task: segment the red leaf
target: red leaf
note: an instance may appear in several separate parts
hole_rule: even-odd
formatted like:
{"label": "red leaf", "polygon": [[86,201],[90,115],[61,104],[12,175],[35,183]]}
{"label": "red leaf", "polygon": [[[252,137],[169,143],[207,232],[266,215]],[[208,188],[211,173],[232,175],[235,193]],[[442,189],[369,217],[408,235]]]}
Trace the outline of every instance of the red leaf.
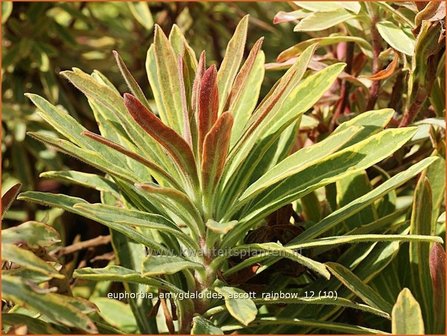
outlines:
{"label": "red leaf", "polygon": [[389,77],[394,73],[399,62],[398,52],[394,51],[394,56],[392,62],[390,62],[386,68],[377,72],[374,74],[368,77],[367,78],[373,81],[376,81],[388,78]]}
{"label": "red leaf", "polygon": [[192,108],[196,115],[198,112],[198,100],[200,89],[200,84],[204,73],[206,69],[206,54],[204,50],[200,55],[197,67],[196,74],[193,84],[192,93],[192,97],[191,102]]}
{"label": "red leaf", "polygon": [[204,193],[210,193],[217,184],[222,174],[225,164],[228,152],[231,136],[231,130],[233,123],[233,115],[229,112],[224,112],[219,118],[205,137],[203,149],[202,162],[202,182]]}
{"label": "red leaf", "polygon": [[204,139],[206,135],[216,121],[218,114],[218,107],[219,101],[218,97],[217,74],[217,70],[215,65],[213,65],[206,70],[201,80],[198,100],[199,106],[198,114],[199,154],[201,154],[201,148],[202,148]]}
{"label": "red leaf", "polygon": [[130,94],[126,93],[124,96],[124,102],[126,107],[135,121],[153,138],[164,147],[185,176],[196,186],[198,185],[198,178],[193,154],[191,149],[187,142],[171,128],[167,126],[151,112],[141,104],[139,100]]}
{"label": "red leaf", "polygon": [[430,274],[432,280],[433,288],[433,296],[435,308],[435,311],[443,315],[442,308],[444,304],[446,278],[445,269],[445,264],[446,254],[441,244],[435,243],[431,249],[430,252],[429,262]]}
{"label": "red leaf", "polygon": [[16,198],[21,189],[22,185],[21,183],[18,183],[14,185],[2,196],[1,201],[1,217],[3,218],[4,215]]}

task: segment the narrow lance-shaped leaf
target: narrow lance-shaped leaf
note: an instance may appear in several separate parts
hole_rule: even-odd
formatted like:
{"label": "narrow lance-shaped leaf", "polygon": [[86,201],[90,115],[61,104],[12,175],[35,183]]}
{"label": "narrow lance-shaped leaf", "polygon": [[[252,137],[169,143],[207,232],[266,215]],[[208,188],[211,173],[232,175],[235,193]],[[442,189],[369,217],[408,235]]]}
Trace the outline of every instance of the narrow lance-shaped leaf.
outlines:
{"label": "narrow lance-shaped leaf", "polygon": [[[176,293],[180,293],[184,294],[184,292],[167,281],[160,279],[145,277],[140,273],[120,266],[112,265],[102,268],[92,268],[88,267],[75,270],[74,275],[75,278],[97,281],[105,281],[109,280],[111,281],[128,282],[144,284]],[[188,299],[183,301],[189,301]]]}
{"label": "narrow lance-shaped leaf", "polygon": [[445,314],[446,276],[446,269],[445,264],[446,258],[446,254],[441,244],[439,243],[434,243],[430,251],[430,258],[429,262],[430,270],[430,274],[432,282],[433,293],[434,313],[434,321],[433,326],[438,326],[438,330],[432,330],[436,333],[442,334],[444,330],[445,322]]}
{"label": "narrow lance-shaped leaf", "polygon": [[338,209],[310,228],[293,240],[293,243],[303,242],[303,243],[324,233],[331,229],[338,224],[364,208],[392,190],[393,190],[415,176],[435,161],[437,159],[432,157],[431,158],[427,158],[417,163],[405,171],[399,173],[389,179],[376,188],[364,195],[354,200],[342,208]]}
{"label": "narrow lance-shaped leaf", "polygon": [[[34,94],[27,94],[27,97],[39,108],[39,113],[43,118],[47,122],[56,129],[57,132],[61,134],[73,143],[79,146],[79,147],[95,151],[99,151],[99,147],[97,143],[90,141],[81,135],[81,133],[87,130],[65,111],[60,108],[53,105],[43,98]],[[106,148],[103,148],[103,153],[117,163],[125,164],[122,156],[120,156]]]}
{"label": "narrow lance-shaped leaf", "polygon": [[197,239],[204,232],[204,227],[199,210],[197,208],[191,201],[186,194],[172,188],[166,188],[151,184],[137,184],[136,186],[146,191],[150,198],[155,198],[156,201],[164,206],[180,218],[185,221],[185,223],[191,230],[194,235]]}
{"label": "narrow lance-shaped leaf", "polygon": [[267,172],[247,189],[239,199],[242,200],[257,194],[277,182],[290,176],[314,163],[335,152],[344,144],[363,129],[359,127],[351,127],[351,128],[328,137],[322,141],[308,147],[303,148],[286,158]]}
{"label": "narrow lance-shaped leaf", "polygon": [[118,225],[124,225],[130,227],[138,227],[157,230],[157,231],[169,233],[175,236],[186,245],[194,250],[198,249],[198,243],[194,241],[171,221],[163,216],[136,210],[132,210],[111,206],[100,204],[89,204],[77,204],[75,210],[82,208],[86,211],[86,214],[92,214],[98,222],[115,223]]}
{"label": "narrow lance-shaped leaf", "polygon": [[370,44],[364,39],[359,37],[353,36],[346,36],[333,34],[333,35],[308,39],[293,46],[285,50],[279,54],[277,58],[277,62],[284,62],[288,60],[293,57],[300,55],[304,50],[304,49],[313,44],[318,43],[318,48],[325,46],[335,44],[342,42],[353,42],[357,44],[367,55],[372,55],[372,48]]}
{"label": "narrow lance-shaped leaf", "polygon": [[424,335],[424,321],[423,321],[421,309],[418,302],[416,301],[411,292],[408,288],[404,288],[400,293],[394,306],[392,312],[392,333],[399,335]]}
{"label": "narrow lance-shaped leaf", "polygon": [[180,136],[172,129],[165,125],[154,115],[148,110],[133,96],[129,94],[125,94],[124,97],[125,104],[133,118],[145,131],[165,148],[176,163],[182,172],[192,182],[193,186],[198,186],[198,180],[194,157],[190,147],[181,136]]}
{"label": "narrow lance-shaped leaf", "polygon": [[182,111],[180,88],[178,77],[178,62],[173,49],[166,36],[160,27],[156,24],[155,29],[153,54],[155,59],[156,69],[156,73],[158,81],[155,83],[151,82],[151,87],[156,87],[160,97],[155,96],[161,119],[163,122],[179,134],[183,134]]}
{"label": "narrow lance-shaped leaf", "polygon": [[66,140],[47,135],[43,133],[33,132],[27,133],[32,137],[44,143],[54,147],[61,152],[72,156],[92,166],[113,176],[119,177],[126,181],[133,183],[135,182],[135,176],[129,176],[128,171],[125,169],[116,165],[110,161],[103,158],[96,152],[78,147],[70,142]]}
{"label": "narrow lance-shaped leaf", "polygon": [[331,262],[326,264],[329,268],[330,272],[339,280],[366,303],[371,306],[382,310],[386,312],[390,313],[392,309],[392,304],[388,303],[373,289],[365,283],[347,268],[340,264]]}
{"label": "narrow lance-shaped leaf", "polygon": [[237,76],[227,101],[225,111],[229,111],[232,113],[235,120],[235,126],[232,132],[231,145],[234,145],[241,135],[255,107],[258,100],[260,90],[264,76],[264,64],[265,58],[264,53],[260,50],[263,40],[261,37],[255,44],[251,50],[247,59],[241,68]]}
{"label": "narrow lance-shaped leaf", "polygon": [[14,244],[25,243],[29,248],[36,249],[40,247],[46,248],[55,245],[61,241],[60,236],[56,229],[46,224],[34,221],[29,221],[10,228],[3,229],[1,233],[2,235],[1,240],[2,244]]}
{"label": "narrow lance-shaped leaf", "polygon": [[174,274],[183,270],[188,269],[202,269],[202,271],[204,267],[201,263],[192,262],[177,256],[148,256],[143,263],[143,276],[151,277],[156,276]]}
{"label": "narrow lance-shaped leaf", "polygon": [[212,194],[222,174],[228,152],[233,121],[233,116],[228,112],[224,112],[219,118],[204,139],[204,146],[202,158],[202,165],[201,169],[202,173],[202,187],[204,194],[208,197]]}
{"label": "narrow lance-shaped leaf", "polygon": [[169,40],[174,51],[178,58],[182,58],[183,69],[182,70],[182,79],[184,83],[186,100],[188,105],[188,109],[192,113],[191,105],[191,101],[193,88],[193,84],[197,68],[197,61],[196,56],[194,51],[191,47],[178,26],[174,24],[170,32],[169,36]]}
{"label": "narrow lance-shaped leaf", "polygon": [[57,329],[57,327],[47,322],[42,321],[41,319],[28,316],[28,315],[16,313],[6,313],[6,312],[2,314],[2,321],[3,325],[9,325],[14,326],[27,325],[27,332],[30,334],[40,334],[42,335],[59,334],[59,335],[64,333],[63,328]]}
{"label": "narrow lance-shaped leaf", "polygon": [[233,36],[229,42],[226,50],[224,58],[219,69],[217,77],[219,96],[219,114],[223,112],[230,89],[232,87],[234,79],[241,63],[245,47],[248,24],[248,15],[246,15],[239,23],[235,31]]}
{"label": "narrow lance-shaped leaf", "polygon": [[148,167],[154,173],[155,177],[160,177],[164,179],[169,183],[174,186],[181,189],[181,186],[161,167],[159,165],[148,160],[136,153],[132,152],[120,145],[115,143],[112,141],[94,133],[89,131],[86,131],[82,134],[94,140],[119,152]]}
{"label": "narrow lance-shaped leaf", "polygon": [[61,194],[52,194],[40,192],[25,192],[19,195],[19,199],[45,205],[59,208],[99,222],[125,235],[134,241],[142,244],[154,250],[163,253],[168,253],[168,251],[165,247],[149,238],[133,227],[120,223],[115,223],[109,220],[104,220],[96,215],[98,214],[89,208],[89,203],[82,199]]}
{"label": "narrow lance-shaped leaf", "polygon": [[173,175],[177,173],[172,161],[165,157],[162,147],[143,130],[139,125],[135,123],[125,107],[123,99],[116,90],[99,81],[92,76],[90,76],[76,68],[72,71],[65,71],[61,73],[91,100],[95,101],[104,108],[99,111],[104,112],[104,119],[112,121],[119,122],[130,140],[137,146],[144,156],[153,160],[159,160],[161,165]]}
{"label": "narrow lance-shaped leaf", "polygon": [[80,185],[100,191],[113,193],[115,196],[119,196],[118,188],[116,186],[114,182],[101,176],[94,174],[87,173],[71,170],[64,170],[62,171],[50,171],[42,173],[39,176],[43,178],[53,179],[66,182]]}
{"label": "narrow lance-shaped leaf", "polygon": [[302,249],[319,247],[326,246],[331,246],[335,245],[348,243],[369,242],[383,242],[388,241],[411,242],[420,242],[431,243],[429,242],[441,243],[442,241],[441,237],[426,235],[412,235],[390,234],[361,234],[357,235],[348,235],[329,237],[325,237],[313,240],[307,242],[287,245],[287,248],[296,249]]}
{"label": "narrow lance-shaped leaf", "polygon": [[[367,168],[376,163],[384,159],[399,148],[413,136],[415,132],[414,128],[396,130],[392,129],[383,131],[357,144],[346,148],[336,153],[305,169],[301,172],[283,180],[267,192],[254,208],[270,212],[284,204],[309,192],[334,181],[353,172]],[[250,217],[256,217],[256,210],[250,214]],[[337,162],[336,167],[334,170],[334,162]]]}
{"label": "narrow lance-shaped leaf", "polygon": [[203,75],[200,85],[198,100],[198,119],[199,151],[199,155],[202,155],[203,143],[206,135],[217,120],[218,114],[218,104],[219,102],[218,98],[217,75],[217,71],[215,65],[213,65],[207,69]]}
{"label": "narrow lance-shaped leaf", "polygon": [[114,56],[121,73],[133,95],[139,99],[145,107],[149,109],[149,104],[142,90],[128,69],[126,65],[120,56],[117,51],[114,50],[113,53]]}
{"label": "narrow lance-shaped leaf", "polygon": [[89,333],[97,333],[97,328],[90,318],[72,305],[66,303],[66,297],[55,293],[38,293],[20,279],[9,275],[2,275],[2,290],[3,298],[14,302],[21,305],[25,305],[35,310],[49,318],[52,322],[61,323],[64,325],[78,328]]}
{"label": "narrow lance-shaped leaf", "polygon": [[65,276],[59,273],[49,264],[35,255],[34,253],[28,250],[23,249],[15,245],[2,243],[1,251],[3,259],[12,262],[25,268],[34,271],[56,278],[63,279]]}
{"label": "narrow lance-shaped leaf", "polygon": [[[249,162],[247,159],[252,152],[254,146],[259,141],[263,133],[267,133],[276,115],[291,91],[297,84],[304,74],[313,52],[313,47],[309,47],[297,61],[275,85],[264,100],[260,104],[249,120],[240,138],[232,148],[229,154],[228,161],[219,185],[219,193],[221,197],[219,208],[226,213],[228,208],[237,195],[237,190],[243,190],[249,181],[251,174],[244,172],[235,173],[245,168],[252,172],[269,146],[265,145],[258,149],[258,153]],[[291,112],[293,113],[295,109],[283,113]],[[294,117],[298,118],[299,114]]]}
{"label": "narrow lance-shaped leaf", "polygon": [[188,102],[184,76],[187,69],[185,69],[183,57],[179,56],[178,59],[178,75],[180,86],[181,103],[182,107],[183,125],[183,136],[192,149],[193,148],[193,144],[191,130],[191,121],[190,114],[191,116],[190,108]]}
{"label": "narrow lance-shaped leaf", "polygon": [[315,12],[308,15],[307,17],[303,19],[295,26],[294,31],[319,31],[324,30],[346,21],[354,18],[355,16],[342,8],[341,8],[328,12]]}
{"label": "narrow lance-shaped leaf", "polygon": [[242,251],[264,251],[272,254],[278,256],[292,260],[301,264],[316,272],[321,275],[327,279],[330,279],[330,274],[327,269],[325,265],[310,258],[306,257],[295,251],[287,247],[282,246],[278,243],[274,243],[257,243],[253,244],[241,245],[235,247],[231,249],[230,253],[221,257],[223,259]]}
{"label": "narrow lance-shaped leaf", "polygon": [[[430,245],[417,242],[411,242],[409,248],[409,256],[411,275],[412,290],[426,316],[425,320],[428,327],[432,322],[433,311],[432,298],[433,296],[429,265],[430,251]],[[410,234],[430,235],[432,231],[432,222],[432,200],[431,187],[429,181],[423,172],[415,188],[410,227]]]}

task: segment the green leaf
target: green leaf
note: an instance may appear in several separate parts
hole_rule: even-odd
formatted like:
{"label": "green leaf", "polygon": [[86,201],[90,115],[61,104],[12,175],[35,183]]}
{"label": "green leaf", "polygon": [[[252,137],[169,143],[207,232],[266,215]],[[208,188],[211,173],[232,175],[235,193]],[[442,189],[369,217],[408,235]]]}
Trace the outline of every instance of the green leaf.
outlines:
{"label": "green leaf", "polygon": [[212,322],[205,318],[201,316],[195,316],[193,319],[193,324],[191,332],[192,335],[223,335],[223,331],[219,328],[213,325]]}
{"label": "green leaf", "polygon": [[174,176],[176,172],[172,163],[166,160],[163,150],[159,144],[155,141],[138,125],[134,121],[125,107],[123,99],[116,90],[106,85],[103,81],[99,81],[93,77],[86,74],[80,70],[75,68],[73,71],[65,71],[60,73],[65,77],[76,87],[86,95],[89,99],[96,102],[104,108],[100,110],[105,113],[103,117],[107,120],[115,121],[121,124],[130,140],[136,145],[143,156],[155,162],[160,162],[166,170]]}
{"label": "green leaf", "polygon": [[154,23],[153,20],[150,10],[149,4],[145,2],[129,2],[131,3],[127,3],[132,14],[139,23],[148,30],[152,29]]}
{"label": "green leaf", "polygon": [[253,207],[250,214],[246,218],[247,221],[258,217],[262,214],[267,214],[296,199],[303,196],[309,192],[355,172],[365,169],[382,160],[387,157],[403,145],[415,134],[415,128],[402,128],[385,130],[362,141],[326,157],[318,162],[306,168],[302,171],[283,180],[267,191]]}
{"label": "green leaf", "polygon": [[379,293],[378,293],[365,283],[347,268],[340,264],[329,262],[325,264],[329,267],[330,272],[337,278],[347,287],[354,293],[359,297],[366,303],[371,306],[384,311],[390,313],[392,309],[392,305],[384,300]]}
{"label": "green leaf", "polygon": [[303,19],[295,26],[294,31],[319,31],[324,30],[346,21],[355,18],[355,16],[349,12],[341,8],[328,12],[313,12]]}
{"label": "green leaf", "polygon": [[351,119],[347,121],[342,123],[333,133],[337,133],[347,129],[348,128],[354,126],[361,126],[364,128],[346,144],[346,146],[354,144],[384,129],[388,124],[393,116],[395,111],[393,109],[385,108],[386,109],[375,110],[363,112]]}
{"label": "green leaf", "polygon": [[1,5],[2,7],[1,11],[2,15],[2,24],[5,24],[7,21],[12,12],[13,6],[13,2],[11,1],[3,1]]}
{"label": "green leaf", "polygon": [[[409,258],[411,273],[411,282],[413,291],[416,298],[420,303],[425,317],[425,321],[429,327],[432,323],[433,309],[432,298],[433,296],[429,265],[430,245],[417,242],[412,242],[409,246]],[[416,186],[414,194],[410,227],[410,234],[430,235],[435,231],[433,226],[434,222],[431,217],[432,213],[432,201],[431,186],[425,174],[422,174]]]}
{"label": "green leaf", "polygon": [[[380,330],[349,324],[333,322],[327,322],[318,320],[291,318],[263,317],[252,322],[250,326],[271,326],[270,328],[277,326],[301,326],[314,328],[327,330],[330,332],[336,331],[341,333],[356,334],[386,334],[386,332]],[[227,325],[221,328],[224,331],[232,331],[245,328],[242,326]]]}
{"label": "green leaf", "polygon": [[112,299],[101,297],[95,297],[90,299],[99,309],[98,313],[107,323],[125,333],[136,333],[138,330],[137,324],[134,316],[128,304],[126,304],[123,302]]}
{"label": "green leaf", "polygon": [[400,293],[394,306],[392,312],[392,333],[400,335],[420,335],[424,334],[424,321],[423,321],[421,309],[418,302],[416,301],[411,292],[408,288],[404,288]]}
{"label": "green leaf", "polygon": [[272,168],[254,183],[248,187],[238,200],[245,203],[247,199],[251,199],[274,184],[301,171],[329,155],[335,152],[362,129],[358,127],[353,127],[349,129],[330,136],[325,139],[324,140],[313,145],[299,150],[282,161]]}
{"label": "green leaf", "polygon": [[[100,148],[97,143],[91,141],[87,138],[80,135],[87,130],[65,111],[51,104],[43,98],[34,94],[26,94],[27,97],[38,107],[40,116],[63,136],[76,145],[80,147],[95,151],[100,151]],[[113,160],[117,160],[119,162],[123,162],[123,159],[118,157],[115,153],[107,150],[106,155],[111,155]]]}
{"label": "green leaf", "polygon": [[[359,171],[361,172],[354,173],[340,180],[336,181],[337,195],[337,200],[338,208],[340,208],[361,196],[371,191],[372,188],[366,171]],[[377,217],[376,207],[372,206],[369,206],[344,221],[346,229],[349,230],[358,227],[358,223],[369,223],[374,221]]]}
{"label": "green leaf", "polygon": [[271,298],[268,294],[265,298],[258,299],[254,299],[255,304],[259,305],[278,304],[289,304],[312,305],[330,305],[343,307],[350,308],[374,314],[385,318],[390,319],[390,314],[374,307],[352,301],[344,298],[338,297],[336,298],[318,297],[307,298],[302,296],[302,293],[296,292],[286,292],[284,293],[290,297],[284,298],[272,296]]}
{"label": "green leaf", "polygon": [[344,36],[335,34],[325,37],[320,37],[308,39],[293,46],[285,50],[279,54],[277,58],[277,62],[283,62],[291,58],[299,55],[308,47],[313,44],[317,44],[317,48],[330,45],[337,44],[343,42],[353,42],[357,44],[367,56],[372,55],[372,48],[370,44],[364,39],[360,37],[352,36]]}
{"label": "green leaf", "polygon": [[86,131],[82,134],[106,146],[111,148],[124,155],[131,159],[131,162],[135,164],[132,168],[138,169],[140,164],[146,166],[157,179],[164,181],[168,183],[181,189],[182,188],[174,179],[169,173],[165,171],[162,167],[155,163],[146,159],[140,155],[134,152],[130,151],[124,147],[105,138],[89,131]]}
{"label": "green leaf", "polygon": [[203,265],[198,263],[189,261],[184,259],[180,257],[172,256],[148,256],[143,263],[143,276],[150,277],[168,274],[174,274],[183,270],[188,269],[204,269]]}
{"label": "green leaf", "polygon": [[310,1],[312,2],[306,1],[296,1],[295,4],[307,10],[314,12],[323,12],[332,11],[337,9],[344,8],[357,14],[360,12],[361,6],[359,2],[354,1],[346,2],[348,1],[330,2],[324,3],[326,2]]}
{"label": "green leaf", "polygon": [[208,228],[215,233],[224,234],[231,230],[238,222],[237,221],[233,221],[224,223],[220,223],[212,220],[208,220],[206,223],[206,227]]}
{"label": "green leaf", "polygon": [[364,208],[386,194],[395,189],[409,180],[419,173],[424,169],[434,162],[437,158],[427,158],[412,166],[405,171],[399,173],[383,183],[379,186],[363,196],[358,198],[341,208],[335,211],[318,223],[312,226],[306,230],[290,243],[305,242],[322,234],[328,231],[341,222]]}
{"label": "green leaf", "polygon": [[342,236],[326,237],[313,240],[307,242],[288,245],[287,244],[287,248],[292,249],[302,249],[318,247],[325,246],[330,246],[348,243],[371,242],[381,242],[390,241],[426,243],[434,242],[438,243],[442,243],[442,238],[436,236],[424,235],[419,235],[411,234],[413,235],[390,234],[362,234],[360,235],[346,235]]}
{"label": "green leaf", "polygon": [[63,279],[64,275],[59,273],[48,263],[38,257],[32,252],[24,249],[12,244],[6,244],[2,242],[1,250],[3,259],[12,262],[25,268],[34,271],[59,279]]}
{"label": "green leaf", "polygon": [[258,100],[261,87],[264,77],[264,71],[265,54],[260,50],[263,39],[259,39],[255,44],[251,50],[249,55],[235,79],[235,81],[227,101],[228,107],[225,109],[231,112],[235,120],[232,132],[230,146],[232,147],[240,138],[255,107]]}
{"label": "green leaf", "polygon": [[232,287],[216,287],[215,291],[224,297],[225,305],[230,313],[233,317],[244,325],[248,325],[255,319],[258,312],[256,306],[247,293],[241,289]]}
{"label": "green leaf", "polygon": [[200,213],[196,206],[190,200],[187,195],[173,188],[164,188],[154,184],[137,184],[136,186],[146,192],[149,198],[154,204],[159,203],[171,211],[183,220],[197,239],[203,233],[204,229],[203,221]]}
{"label": "green leaf", "polygon": [[29,221],[19,225],[9,228],[1,230],[1,234],[2,244],[12,244],[25,243],[27,247],[34,249],[41,247],[46,248],[54,245],[61,242],[60,236],[58,232],[52,227],[46,224],[38,222],[33,221]]}
{"label": "green leaf", "polygon": [[[158,288],[178,294],[184,294],[186,293],[169,282],[162,279],[148,278],[133,270],[124,267],[112,265],[104,268],[90,268],[88,267],[75,270],[73,276],[76,278],[97,281],[110,281],[127,282],[144,284]],[[181,300],[187,304],[191,304],[190,299]]]}
{"label": "green leaf", "polygon": [[[114,56],[121,73],[133,95],[148,109],[150,109],[149,104],[142,90],[138,84],[135,79],[129,71],[126,65],[120,56],[117,51],[112,51]],[[148,3],[127,3],[131,8],[137,6],[141,6],[148,7]],[[152,23],[151,26],[152,28]]]}
{"label": "green leaf", "polygon": [[96,333],[97,329],[93,322],[89,318],[89,317],[76,308],[71,304],[66,301],[66,297],[55,293],[39,293],[34,290],[21,279],[9,276],[10,275],[2,275],[2,289],[3,299],[10,300],[20,305],[24,305],[33,309],[44,315],[54,323],[60,323],[67,326],[78,328],[89,333]]}
{"label": "green leaf", "polygon": [[97,221],[125,235],[134,241],[143,244],[152,249],[164,253],[168,253],[168,251],[165,247],[151,239],[134,228],[132,226],[120,223],[115,223],[97,216],[96,210],[92,211],[89,207],[84,205],[90,205],[84,200],[79,198],[67,196],[62,194],[54,194],[38,192],[33,192],[25,192],[19,195],[19,199],[45,205],[64,209],[65,210]]}
{"label": "green leaf", "polygon": [[13,326],[26,325],[28,333],[33,334],[55,334],[59,335],[64,333],[63,328],[58,329],[58,327],[47,322],[45,322],[37,318],[32,317],[24,314],[14,313],[7,313],[3,312],[2,315],[2,322],[4,326],[9,325]]}
{"label": "green leaf", "polygon": [[248,24],[248,14],[241,19],[233,35],[229,42],[226,49],[224,58],[220,66],[217,77],[219,97],[219,115],[223,112],[231,88],[241,63],[245,47]]}
{"label": "green leaf", "polygon": [[40,174],[40,177],[58,180],[76,184],[86,187],[98,190],[98,191],[109,192],[115,195],[118,195],[118,190],[115,184],[111,181],[99,175],[70,170],[66,170],[62,171],[51,171],[45,172]]}
{"label": "green leaf", "polygon": [[28,134],[34,138],[49,145],[54,147],[61,152],[72,156],[94,167],[111,175],[132,183],[136,182],[135,176],[130,176],[124,167],[116,165],[111,161],[102,157],[95,151],[80,148],[68,141],[41,133],[28,132]]}
{"label": "green leaf", "polygon": [[[261,139],[269,136],[286,125],[290,125],[315,104],[333,84],[336,79],[345,67],[346,63],[335,63],[307,77],[300,83],[296,87],[292,87],[292,89],[278,110],[274,113],[269,114],[264,123],[264,127]],[[316,44],[306,49],[306,58],[315,51]]]}
{"label": "green leaf", "polygon": [[170,43],[166,36],[160,27],[156,24],[155,29],[154,43],[148,53],[146,68],[148,73],[149,79],[151,86],[155,90],[154,95],[159,115],[162,121],[180,135],[184,135],[183,122],[183,113],[181,100],[178,64],[178,60]]}
{"label": "green leaf", "polygon": [[411,36],[407,34],[399,27],[392,22],[388,21],[380,21],[376,26],[381,36],[390,46],[399,51],[407,55],[412,56],[414,55],[415,43],[415,39]]}
{"label": "green leaf", "polygon": [[240,245],[231,249],[229,255],[230,256],[236,253],[244,251],[256,251],[256,250],[268,252],[270,254],[283,257],[294,261],[312,270],[321,275],[327,279],[330,279],[330,274],[327,269],[325,265],[321,263],[304,256],[301,254],[287,247],[282,246],[278,243],[264,243],[254,244]]}
{"label": "green leaf", "polygon": [[446,162],[444,158],[440,156],[436,156],[439,158],[434,163],[427,168],[426,175],[428,179],[432,189],[432,203],[433,207],[432,216],[432,220],[435,222],[439,214],[444,197],[446,185],[445,181],[446,177]]}

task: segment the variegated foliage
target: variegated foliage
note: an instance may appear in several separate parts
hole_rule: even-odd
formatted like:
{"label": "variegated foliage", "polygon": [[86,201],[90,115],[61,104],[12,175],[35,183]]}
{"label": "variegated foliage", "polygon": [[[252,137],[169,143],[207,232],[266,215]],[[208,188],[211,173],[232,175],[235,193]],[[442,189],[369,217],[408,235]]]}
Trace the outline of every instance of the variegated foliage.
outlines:
{"label": "variegated foliage", "polygon": [[[375,333],[380,331],[363,326],[333,322],[334,318],[346,308],[354,308],[381,319],[390,319],[392,305],[364,282],[380,272],[394,255],[401,242],[441,242],[440,238],[425,233],[408,235],[408,223],[400,222],[407,209],[398,209],[392,200],[386,217],[378,211],[380,201],[435,162],[436,158],[427,158],[393,176],[387,176],[381,184],[345,201],[331,211],[323,212],[304,224],[306,230],[285,245],[277,241],[246,243],[244,239],[249,231],[264,224],[268,215],[292,203],[305,207],[307,199],[326,186],[335,186],[341,196],[353,178],[365,178],[363,185],[371,186],[365,171],[403,147],[415,134],[415,128],[384,129],[394,112],[390,109],[368,111],[345,123],[323,141],[293,152],[294,141],[307,112],[324,94],[344,68],[344,63],[336,63],[316,72],[307,70],[316,46],[308,46],[262,100],[258,102],[264,74],[264,55],[261,49],[262,38],[256,42],[243,61],[249,17],[243,17],[229,43],[222,64],[208,66],[204,52],[197,58],[178,28],[174,27],[167,37],[159,27],[155,27],[155,39],[147,54],[146,67],[154,101],[148,100],[117,53],[116,60],[130,91],[123,96],[100,72],[88,74],[77,68],[61,73],[87,97],[97,122],[100,134],[87,130],[59,106],[54,106],[38,95],[28,94],[40,114],[61,136],[55,137],[37,132],[31,136],[102,171],[104,175],[67,171],[46,172],[45,177],[69,181],[101,191],[102,204],[92,204],[73,196],[25,191],[19,199],[61,208],[110,227],[117,263],[102,269],[83,268],[75,271],[75,277],[82,279],[118,281],[123,283],[127,291],[148,291],[156,293],[174,293],[170,309],[162,299],[163,312],[156,314],[160,301],[152,308],[138,300],[129,299],[140,333],[171,332],[206,334],[227,332],[240,329],[244,332],[263,332],[272,325],[291,328],[295,334],[315,329],[359,333]],[[292,289],[279,283],[272,289],[298,292],[300,296],[291,300],[242,297],[243,290],[229,281],[229,276],[252,265],[258,265],[256,273],[268,272],[277,260],[286,258],[307,270],[294,279]],[[363,243],[361,252],[348,248],[340,258],[328,259],[322,255],[340,244]],[[344,284],[337,299],[304,298],[304,290],[336,290]],[[219,293],[220,299],[179,298],[189,292]],[[258,252],[234,266],[229,261],[232,254],[252,251]],[[375,234],[378,229],[394,223],[395,230],[389,234]],[[356,216],[370,210],[371,217],[362,223]],[[165,317],[167,327],[158,321],[156,315]],[[279,303],[289,304],[278,311]],[[216,256],[215,250],[226,252]]]}

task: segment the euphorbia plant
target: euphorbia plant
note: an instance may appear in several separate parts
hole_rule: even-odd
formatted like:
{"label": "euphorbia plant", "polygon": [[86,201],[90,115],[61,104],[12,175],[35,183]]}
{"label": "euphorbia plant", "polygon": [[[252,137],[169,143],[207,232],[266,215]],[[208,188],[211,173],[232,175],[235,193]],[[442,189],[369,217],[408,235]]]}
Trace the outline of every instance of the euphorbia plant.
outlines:
{"label": "euphorbia plant", "polygon": [[[303,221],[304,230],[285,230],[293,235],[286,239],[256,240],[252,230],[266,224],[268,216],[287,208],[325,186],[358,174],[387,157],[407,143],[416,131],[412,128],[382,130],[394,114],[391,109],[366,112],[343,124],[331,135],[320,142],[292,153],[295,137],[306,112],[318,101],[344,68],[344,63],[336,63],[316,72],[306,72],[316,46],[308,47],[259,104],[258,99],[264,72],[264,55],[261,49],[262,39],[257,41],[242,65],[248,21],[247,16],[241,21],[227,47],[226,56],[218,69],[214,64],[207,68],[204,52],[198,59],[176,26],[167,38],[159,27],[155,27],[155,39],[147,54],[146,67],[154,101],[149,101],[116,53],[116,60],[131,93],[120,94],[110,82],[98,72],[89,75],[78,69],[61,73],[87,96],[99,127],[100,135],[87,130],[60,108],[35,95],[27,95],[39,109],[39,114],[61,134],[61,139],[41,133],[31,133],[34,137],[103,171],[106,176],[70,171],[47,172],[45,176],[74,182],[100,191],[102,203],[92,204],[72,196],[33,192],[22,193],[21,199],[58,207],[97,221],[110,227],[117,263],[102,269],[83,268],[76,271],[75,276],[82,279],[122,281],[127,291],[147,291],[160,294],[158,301],[129,299],[141,333],[157,333],[163,326],[155,323],[158,309],[161,304],[168,332],[217,333],[278,323],[348,332],[377,332],[372,329],[327,321],[332,314],[317,315],[313,318],[276,318],[278,311],[270,306],[280,303],[322,305],[335,305],[338,310],[349,306],[389,320],[392,306],[370,294],[373,290],[365,285],[362,305],[344,297],[334,299],[305,297],[302,286],[325,286],[333,273],[338,279],[359,279],[348,268],[337,263],[325,264],[321,252],[343,243],[390,241],[441,241],[436,237],[409,234],[401,229],[402,234],[379,235],[361,231],[339,229],[344,221],[418,174],[436,159],[428,157],[330,214],[324,213],[315,221]],[[249,278],[270,270],[277,261],[286,258],[302,268],[295,283],[287,287],[283,284],[271,285],[269,289],[300,294],[292,299],[266,299],[259,288],[251,298],[242,288],[243,279],[233,275],[249,270]],[[281,224],[293,227],[291,210]],[[246,256],[235,263],[230,258],[242,254]],[[311,257],[307,250],[321,249]],[[167,300],[163,293],[172,293]]]}

